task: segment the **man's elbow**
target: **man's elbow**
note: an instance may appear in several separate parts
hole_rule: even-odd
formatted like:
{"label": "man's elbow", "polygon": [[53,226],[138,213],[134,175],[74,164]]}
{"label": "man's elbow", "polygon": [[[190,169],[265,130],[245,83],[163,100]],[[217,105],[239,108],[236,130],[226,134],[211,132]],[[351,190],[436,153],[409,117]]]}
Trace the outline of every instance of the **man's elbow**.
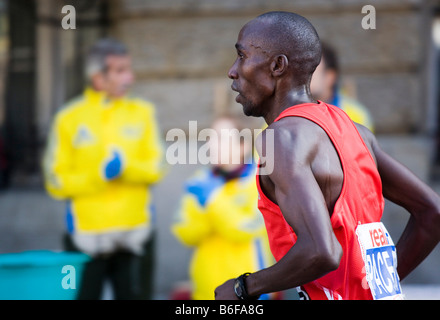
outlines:
{"label": "man's elbow", "polygon": [[63,191],[59,188],[57,188],[48,183],[45,183],[45,187],[46,191],[50,196],[56,200],[64,200],[68,199],[67,195],[65,195]]}
{"label": "man's elbow", "polygon": [[436,193],[434,199],[429,202],[431,204],[425,208],[420,210],[413,216],[419,225],[424,229],[426,233],[432,236],[437,236],[437,239],[440,240],[440,198]]}
{"label": "man's elbow", "polygon": [[339,267],[343,252],[341,247],[339,243],[337,243],[336,248],[333,249],[331,253],[326,256],[327,266],[328,264],[329,271],[333,271],[339,268]]}
{"label": "man's elbow", "polygon": [[319,266],[323,273],[327,273],[335,270],[339,267],[343,252],[342,247],[336,239],[335,241],[336,242],[329,246],[325,247],[318,251],[316,258],[316,264]]}
{"label": "man's elbow", "polygon": [[425,226],[425,228],[430,234],[435,235],[436,235],[438,240],[440,240],[440,208],[437,208],[437,210],[432,210],[428,216],[427,214],[423,222]]}

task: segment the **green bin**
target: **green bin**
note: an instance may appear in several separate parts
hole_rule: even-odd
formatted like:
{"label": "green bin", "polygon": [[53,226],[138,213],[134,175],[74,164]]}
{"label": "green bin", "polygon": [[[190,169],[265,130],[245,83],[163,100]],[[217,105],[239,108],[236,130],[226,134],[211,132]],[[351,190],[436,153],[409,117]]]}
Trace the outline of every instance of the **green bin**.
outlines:
{"label": "green bin", "polygon": [[45,250],[17,252],[15,253],[0,254],[0,300],[75,300],[78,293],[82,275],[85,265],[91,258],[87,255],[82,253],[72,252],[58,252]]}

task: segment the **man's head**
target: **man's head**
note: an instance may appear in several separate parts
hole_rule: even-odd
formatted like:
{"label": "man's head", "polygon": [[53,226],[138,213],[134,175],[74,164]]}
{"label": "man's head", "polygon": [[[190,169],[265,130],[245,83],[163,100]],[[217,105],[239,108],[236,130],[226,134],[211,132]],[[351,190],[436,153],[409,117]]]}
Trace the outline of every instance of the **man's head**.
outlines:
{"label": "man's head", "polygon": [[292,89],[309,86],[312,75],[321,58],[321,50],[319,38],[316,31],[309,21],[303,17],[294,13],[277,11],[265,13],[246,24],[240,31],[236,45],[238,57],[227,75],[233,80],[232,89],[240,93],[235,100],[243,105],[244,114],[254,116],[264,116],[276,96],[289,94]]}
{"label": "man's head", "polygon": [[110,38],[102,39],[93,45],[88,54],[86,62],[86,74],[93,88],[98,91],[105,91],[110,97],[115,98],[121,97],[126,94],[130,86],[134,82],[134,77],[131,65],[131,60],[125,45],[116,40]]}
{"label": "man's head", "polygon": [[313,75],[310,87],[312,94],[315,98],[323,101],[329,103],[332,101],[336,87],[338,82],[339,74],[339,67],[337,55],[335,51],[331,47],[324,43],[322,43],[322,57],[321,61]]}

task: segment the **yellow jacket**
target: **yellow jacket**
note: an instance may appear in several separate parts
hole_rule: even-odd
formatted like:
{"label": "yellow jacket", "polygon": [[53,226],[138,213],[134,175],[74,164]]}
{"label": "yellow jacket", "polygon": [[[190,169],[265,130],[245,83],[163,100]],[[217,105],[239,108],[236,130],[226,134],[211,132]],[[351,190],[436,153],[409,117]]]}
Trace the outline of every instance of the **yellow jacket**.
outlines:
{"label": "yellow jacket", "polygon": [[363,105],[354,99],[350,98],[349,96],[342,93],[342,91],[336,91],[335,95],[331,104],[332,104],[340,108],[355,122],[367,127],[370,131],[374,132],[374,124],[373,119],[368,109]]}
{"label": "yellow jacket", "polygon": [[[98,92],[88,88],[83,94],[57,113],[52,127],[44,157],[43,166],[46,190],[57,199],[68,199],[67,226],[69,232],[96,233],[126,230],[136,227],[151,224],[151,200],[148,185],[158,182],[163,175],[162,164],[163,152],[155,120],[154,108],[152,104],[139,99],[125,98],[110,101],[103,92]],[[108,181],[104,178],[104,164],[111,156],[115,147],[122,153],[122,173],[118,178]]]}
{"label": "yellow jacket", "polygon": [[186,183],[186,191],[182,199],[176,222],[172,225],[172,231],[179,240],[186,245],[195,247],[190,266],[190,276],[193,287],[193,299],[214,299],[214,289],[228,280],[246,272],[254,272],[271,265],[274,261],[269,249],[267,235],[263,219],[257,207],[258,194],[255,182],[255,169],[254,165],[248,165],[240,177],[225,182],[223,178],[214,174],[211,170],[207,169],[200,171]]}

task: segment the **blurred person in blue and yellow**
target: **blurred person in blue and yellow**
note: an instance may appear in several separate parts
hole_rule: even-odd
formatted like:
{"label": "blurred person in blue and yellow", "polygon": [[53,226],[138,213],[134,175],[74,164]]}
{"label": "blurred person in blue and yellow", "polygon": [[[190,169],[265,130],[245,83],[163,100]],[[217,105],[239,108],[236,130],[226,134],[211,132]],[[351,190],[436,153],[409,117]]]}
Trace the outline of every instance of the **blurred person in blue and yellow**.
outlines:
{"label": "blurred person in blue and yellow", "polygon": [[134,80],[130,56],[125,45],[114,39],[106,38],[99,41],[91,48],[86,60],[86,69],[89,85],[82,95],[69,103],[56,114],[48,141],[43,164],[46,188],[50,195],[59,200],[67,200],[66,221],[68,234],[65,240],[66,250],[80,251],[90,255],[93,259],[86,267],[78,299],[100,299],[104,281],[110,279],[116,299],[152,299],[152,272],[154,253],[154,218],[150,187],[163,177],[163,150],[155,118],[155,108],[150,102],[127,96],[128,91]]}
{"label": "blurred person in blue and yellow", "polygon": [[[197,300],[201,299],[205,300],[214,299],[214,291],[216,287],[232,277],[245,272],[254,272],[271,265],[274,261],[269,249],[267,235],[262,217],[257,208],[258,195],[255,179],[256,165],[252,160],[253,151],[252,142],[245,139],[240,139],[238,132],[244,129],[238,116],[223,115],[215,120],[211,129],[215,130],[218,141],[210,141],[211,147],[210,152],[217,152],[218,163],[203,168],[187,181],[176,220],[172,227],[173,234],[185,245],[195,247],[190,264],[191,298]],[[240,152],[239,161],[233,162],[233,152]],[[230,132],[228,140],[221,133],[226,131]]]}
{"label": "blurred person in blue and yellow", "polygon": [[322,56],[321,61],[313,74],[310,86],[312,94],[315,98],[338,107],[345,111],[353,121],[363,125],[374,132],[374,126],[373,119],[368,109],[362,104],[354,98],[345,93],[340,84],[340,76],[339,63],[336,51],[326,43],[322,42]]}

